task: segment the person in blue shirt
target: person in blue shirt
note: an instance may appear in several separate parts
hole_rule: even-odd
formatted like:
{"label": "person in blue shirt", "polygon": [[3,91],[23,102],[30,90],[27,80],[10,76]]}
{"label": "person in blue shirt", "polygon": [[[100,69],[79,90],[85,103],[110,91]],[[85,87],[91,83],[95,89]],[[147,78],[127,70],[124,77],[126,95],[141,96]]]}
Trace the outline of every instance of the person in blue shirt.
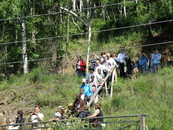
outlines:
{"label": "person in blue shirt", "polygon": [[86,79],[82,79],[82,87],[81,85],[80,89],[83,88],[84,90],[84,94],[85,94],[89,97],[93,96],[92,95],[92,87],[88,84],[86,83]]}
{"label": "person in blue shirt", "polygon": [[134,68],[138,67],[139,72],[141,73],[145,73],[147,71],[148,63],[148,58],[144,55],[146,54],[142,54],[142,55],[139,53],[137,53],[138,59],[137,63],[134,65]]}

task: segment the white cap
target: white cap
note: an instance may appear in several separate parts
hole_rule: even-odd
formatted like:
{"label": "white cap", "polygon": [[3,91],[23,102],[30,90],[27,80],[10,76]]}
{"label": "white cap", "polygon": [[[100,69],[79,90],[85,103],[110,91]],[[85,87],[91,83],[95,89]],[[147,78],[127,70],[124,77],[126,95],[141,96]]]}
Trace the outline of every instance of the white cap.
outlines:
{"label": "white cap", "polygon": [[58,109],[65,109],[61,106],[58,106]]}
{"label": "white cap", "polygon": [[86,78],[85,80],[83,77],[82,82],[86,82]]}

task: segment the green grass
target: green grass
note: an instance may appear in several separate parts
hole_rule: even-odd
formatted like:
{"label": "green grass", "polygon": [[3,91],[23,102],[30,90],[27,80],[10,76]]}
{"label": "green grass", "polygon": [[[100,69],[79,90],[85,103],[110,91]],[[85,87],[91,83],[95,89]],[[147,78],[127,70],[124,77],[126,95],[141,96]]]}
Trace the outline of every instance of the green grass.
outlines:
{"label": "green grass", "polygon": [[[156,74],[152,74],[140,75],[134,80],[130,80],[118,79],[118,82],[114,83],[114,93],[112,98],[104,96],[101,102],[103,111],[105,116],[127,115],[136,114],[149,114],[146,118],[146,124],[150,130],[169,130],[173,129],[172,117],[173,117],[172,111],[173,105],[173,95],[172,97],[173,87],[172,88],[173,80],[172,81],[173,74],[173,68],[164,68]],[[0,85],[0,94],[3,95],[10,92],[13,93],[12,97],[9,99],[11,103],[19,103],[19,101],[24,101],[24,106],[31,108],[33,108],[35,104],[42,105],[42,111],[45,116],[45,120],[49,120],[53,115],[57,109],[57,106],[62,105],[67,109],[67,104],[74,101],[75,95],[79,92],[79,88],[81,84],[81,78],[71,75],[65,75],[59,74],[53,75],[48,72],[43,68],[38,68],[30,73],[25,75],[11,76],[11,79],[2,81]],[[106,125],[106,129],[111,129],[115,127],[121,127],[124,125],[129,125],[127,124]],[[122,119],[105,119],[108,121],[119,121]],[[136,126],[134,126],[130,129],[136,129]],[[121,120],[126,120],[125,118]],[[93,109],[90,110],[93,112]]]}

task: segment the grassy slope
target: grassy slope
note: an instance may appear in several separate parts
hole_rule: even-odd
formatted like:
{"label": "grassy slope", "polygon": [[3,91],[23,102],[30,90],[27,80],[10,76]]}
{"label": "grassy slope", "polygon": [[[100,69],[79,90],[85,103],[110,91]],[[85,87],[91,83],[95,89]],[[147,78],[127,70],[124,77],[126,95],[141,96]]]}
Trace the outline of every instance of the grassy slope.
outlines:
{"label": "grassy slope", "polygon": [[[172,88],[173,80],[172,81],[173,74],[173,68],[163,68],[159,73],[155,74],[149,74],[142,76],[139,75],[136,80],[128,80],[118,79],[118,82],[114,84],[114,94],[112,100],[108,97],[104,97],[104,101],[101,101],[103,107],[104,115],[112,115],[144,114],[148,114],[146,121],[146,123],[150,130],[168,130],[173,129],[172,117],[173,117],[172,111],[173,101],[173,95],[172,97],[173,87]],[[0,86],[1,90],[0,94],[1,96],[1,102],[5,101],[5,98],[7,98],[9,103],[4,104],[4,108],[2,104],[1,110],[12,111],[14,114],[17,109],[24,109],[26,118],[31,111],[34,105],[39,104],[44,107],[42,111],[45,115],[45,119],[47,120],[51,118],[56,109],[58,105],[62,105],[66,107],[66,103],[73,102],[75,95],[78,91],[82,80],[74,76],[64,75],[47,75],[43,69],[38,69],[20,78],[15,77],[11,78],[10,82],[3,81]],[[8,96],[3,96],[8,93],[14,93]],[[7,113],[6,116],[10,116]],[[10,110],[13,109],[14,111]]]}
{"label": "grassy slope", "polygon": [[173,82],[172,78],[173,76],[172,71],[173,73],[173,68],[164,68],[157,74],[148,74],[143,76],[139,76],[135,81],[130,80],[126,81],[122,80],[118,80],[118,83],[115,84],[114,89],[114,96],[112,100],[107,100],[103,101],[103,107],[108,111],[106,114],[110,115],[143,114],[148,114],[148,116],[146,120],[146,123],[150,130],[168,130],[173,129],[172,117],[173,117],[172,111],[173,101],[173,95],[172,97],[173,88],[172,86]]}

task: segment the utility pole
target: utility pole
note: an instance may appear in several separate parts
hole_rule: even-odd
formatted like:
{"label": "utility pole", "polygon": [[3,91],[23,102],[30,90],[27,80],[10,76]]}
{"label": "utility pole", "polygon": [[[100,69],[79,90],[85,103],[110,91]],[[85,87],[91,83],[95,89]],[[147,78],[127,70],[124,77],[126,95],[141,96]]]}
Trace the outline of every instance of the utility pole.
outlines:
{"label": "utility pole", "polygon": [[87,56],[86,69],[86,74],[88,73],[89,59],[90,53],[90,49],[91,35],[91,27],[90,23],[91,17],[90,19],[91,13],[91,9],[89,8],[90,6],[90,0],[87,0],[87,6],[88,8],[87,17],[88,31],[88,49]]}

